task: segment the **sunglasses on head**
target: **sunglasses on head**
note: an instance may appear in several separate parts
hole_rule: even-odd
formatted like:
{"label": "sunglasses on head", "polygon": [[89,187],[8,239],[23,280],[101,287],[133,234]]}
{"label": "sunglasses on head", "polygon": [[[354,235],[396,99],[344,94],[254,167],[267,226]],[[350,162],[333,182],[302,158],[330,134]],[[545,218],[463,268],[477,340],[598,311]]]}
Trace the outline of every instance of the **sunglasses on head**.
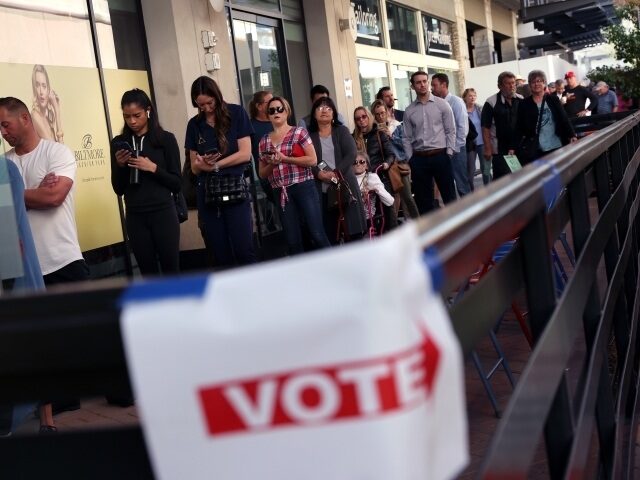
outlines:
{"label": "sunglasses on head", "polygon": [[356,160],[354,161],[354,165],[366,165],[366,160],[360,159],[361,160]]}
{"label": "sunglasses on head", "polygon": [[364,120],[362,119],[366,119],[369,117],[366,115],[362,115],[360,116],[356,116],[355,119],[357,121]]}
{"label": "sunglasses on head", "polygon": [[285,110],[283,106],[278,106],[280,107],[269,107],[268,109],[268,113],[271,115],[273,115],[277,113],[283,113]]}

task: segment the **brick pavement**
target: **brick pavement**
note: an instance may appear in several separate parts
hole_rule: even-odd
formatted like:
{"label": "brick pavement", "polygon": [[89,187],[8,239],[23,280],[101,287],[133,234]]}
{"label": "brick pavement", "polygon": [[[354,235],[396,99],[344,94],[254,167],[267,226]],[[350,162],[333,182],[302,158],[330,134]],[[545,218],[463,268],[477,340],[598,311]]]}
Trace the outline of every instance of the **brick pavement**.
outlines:
{"label": "brick pavement", "polygon": [[[54,417],[55,423],[60,432],[76,430],[86,428],[97,428],[127,426],[140,424],[136,408],[137,407],[133,406],[124,408],[107,404],[106,400],[102,397],[81,400],[81,409],[75,411],[60,413]],[[39,420],[32,415],[27,420],[16,429],[16,434],[21,433],[34,433],[38,431],[39,427]]]}

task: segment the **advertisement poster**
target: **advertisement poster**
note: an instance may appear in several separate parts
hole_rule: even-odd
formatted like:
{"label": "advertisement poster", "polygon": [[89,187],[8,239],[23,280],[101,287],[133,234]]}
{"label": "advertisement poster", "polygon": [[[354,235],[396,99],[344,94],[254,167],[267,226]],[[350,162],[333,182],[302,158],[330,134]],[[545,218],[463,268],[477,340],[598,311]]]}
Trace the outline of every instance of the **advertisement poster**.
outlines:
{"label": "advertisement poster", "polygon": [[[122,242],[123,236],[117,198],[111,186],[109,139],[98,71],[94,68],[62,67],[44,65],[0,63],[0,90],[4,95],[17,97],[25,103],[31,112],[35,127],[41,137],[64,143],[74,152],[78,168],[74,184],[76,218],[79,240],[82,252]],[[146,72],[119,70],[105,70],[105,77],[108,105],[114,135],[121,131],[123,124],[120,99],[124,91],[136,87],[149,91]]]}

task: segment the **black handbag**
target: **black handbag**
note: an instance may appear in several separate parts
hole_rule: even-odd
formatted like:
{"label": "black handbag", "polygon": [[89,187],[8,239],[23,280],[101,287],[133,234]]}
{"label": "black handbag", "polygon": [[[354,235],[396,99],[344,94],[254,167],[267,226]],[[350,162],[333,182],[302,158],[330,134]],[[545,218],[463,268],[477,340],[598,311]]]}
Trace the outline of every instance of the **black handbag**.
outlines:
{"label": "black handbag", "polygon": [[523,138],[517,150],[517,155],[519,160],[522,165],[528,164],[536,158],[540,149],[539,140],[539,134],[546,98],[543,98],[536,126],[535,135],[532,137],[527,137]]}
{"label": "black handbag", "polygon": [[250,198],[250,195],[243,174],[235,175],[215,175],[210,173],[206,176],[205,185],[205,204],[210,207],[217,207],[238,204],[243,202]]}
{"label": "black handbag", "polygon": [[172,193],[177,214],[179,223],[183,223],[188,220],[188,208],[185,197],[181,191],[177,193]]}

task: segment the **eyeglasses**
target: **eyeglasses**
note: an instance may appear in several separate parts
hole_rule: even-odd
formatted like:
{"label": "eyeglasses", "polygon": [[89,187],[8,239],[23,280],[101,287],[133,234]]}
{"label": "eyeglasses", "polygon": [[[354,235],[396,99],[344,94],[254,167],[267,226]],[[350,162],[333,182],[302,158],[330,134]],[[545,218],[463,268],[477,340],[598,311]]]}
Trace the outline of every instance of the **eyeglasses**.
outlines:
{"label": "eyeglasses", "polygon": [[273,115],[277,113],[283,113],[285,110],[286,109],[282,106],[278,106],[280,107],[269,107],[268,110],[269,115]]}
{"label": "eyeglasses", "polygon": [[354,165],[366,165],[366,160],[355,160],[354,163]]}
{"label": "eyeglasses", "polygon": [[355,117],[355,120],[358,121],[365,119],[369,118],[368,117],[367,115],[363,115]]}
{"label": "eyeglasses", "polygon": [[317,107],[317,110],[324,111],[332,111],[333,109],[328,105],[319,105],[321,106]]}

